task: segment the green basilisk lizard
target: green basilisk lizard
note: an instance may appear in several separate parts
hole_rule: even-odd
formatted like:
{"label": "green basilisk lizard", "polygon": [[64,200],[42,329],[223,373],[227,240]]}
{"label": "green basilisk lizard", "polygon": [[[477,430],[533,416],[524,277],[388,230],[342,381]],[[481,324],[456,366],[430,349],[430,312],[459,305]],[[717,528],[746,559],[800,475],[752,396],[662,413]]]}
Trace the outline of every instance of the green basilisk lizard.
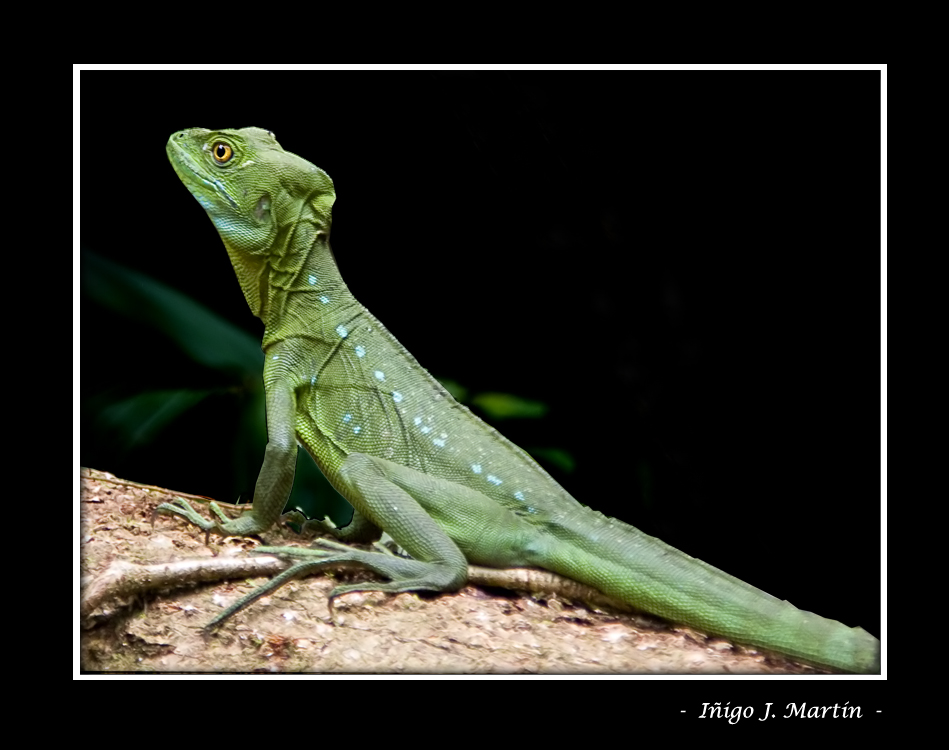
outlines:
{"label": "green basilisk lizard", "polygon": [[384,529],[411,558],[353,548],[339,542],[320,540],[316,549],[257,548],[299,559],[295,565],[215,618],[212,625],[290,579],[330,564],[355,561],[389,580],[338,586],[330,597],[354,590],[407,591],[455,591],[465,584],[468,562],[489,567],[538,567],[593,586],[616,599],[678,623],[825,667],[859,673],[880,672],[880,641],[865,631],[801,610],[627,525],[579,504],[530,457],[458,403],[350,292],[338,272],[329,243],[335,184],[324,171],[282,148],[269,130],[217,130],[191,129],[172,134],[167,145],[168,157],[181,180],[208,213],[224,243],[249,306],[265,325],[263,341],[268,441],[250,512],[231,520],[213,503],[216,520],[206,520],[184,500],[160,506],[161,512],[180,515],[207,532],[235,536],[263,533],[280,519],[292,485],[298,443],[306,449],[335,488],[355,508],[351,524],[340,529],[324,524],[341,542],[374,540]]}

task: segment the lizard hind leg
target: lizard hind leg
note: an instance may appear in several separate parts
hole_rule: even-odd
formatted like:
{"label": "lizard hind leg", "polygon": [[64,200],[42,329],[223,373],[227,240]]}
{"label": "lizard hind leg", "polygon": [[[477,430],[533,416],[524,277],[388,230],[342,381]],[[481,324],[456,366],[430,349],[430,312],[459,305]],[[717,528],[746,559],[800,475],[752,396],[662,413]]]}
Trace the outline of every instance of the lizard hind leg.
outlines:
{"label": "lizard hind leg", "polygon": [[425,500],[416,499],[415,494],[424,495],[426,488],[407,488],[394,482],[391,474],[409,471],[400,465],[355,452],[346,458],[340,470],[340,477],[345,487],[344,495],[353,506],[358,516],[376,528],[385,530],[413,559],[409,560],[381,553],[356,550],[341,552],[336,556],[337,561],[348,560],[359,563],[390,579],[390,583],[341,587],[333,594],[344,593],[341,589],[354,590],[408,591],[413,590],[453,591],[463,586],[467,578],[467,559],[459,547],[424,507]]}
{"label": "lizard hind leg", "polygon": [[388,582],[369,581],[338,586],[332,590],[329,596],[331,610],[333,601],[337,596],[354,591],[373,591],[396,592],[431,589],[430,578],[425,575],[429,570],[430,564],[395,556],[390,551],[374,552],[361,550],[327,539],[317,539],[315,548],[261,546],[254,549],[256,553],[276,555],[298,561],[264,584],[227,607],[205,626],[205,630],[212,630],[241,610],[293,580],[304,577],[321,569],[337,567],[346,563],[356,563],[392,580]]}

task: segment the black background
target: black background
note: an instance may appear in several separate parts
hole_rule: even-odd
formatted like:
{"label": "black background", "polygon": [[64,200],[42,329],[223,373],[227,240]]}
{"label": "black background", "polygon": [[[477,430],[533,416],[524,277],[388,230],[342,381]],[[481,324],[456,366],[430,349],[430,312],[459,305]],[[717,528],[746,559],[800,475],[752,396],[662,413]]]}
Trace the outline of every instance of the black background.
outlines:
{"label": "black background", "polygon": [[[215,228],[168,165],[164,146],[171,132],[190,127],[227,128],[254,125],[274,131],[282,146],[327,170],[336,184],[332,245],[342,274],[353,292],[435,376],[454,378],[473,392],[504,391],[543,401],[551,407],[546,419],[497,424],[519,446],[556,446],[572,453],[577,470],[554,475],[580,501],[630,523],[799,607],[880,633],[880,74],[876,72],[240,72],[82,72],[80,94],[81,241],[84,248],[161,279],[260,337],[262,326],[249,312]],[[172,382],[188,365],[154,333],[124,329],[83,300],[80,356],[83,395],[105,382],[147,387]],[[83,431],[81,462],[130,479],[221,498],[212,445],[228,441],[228,430],[210,421],[196,428],[193,442],[165,444],[142,455],[112,459]]]}

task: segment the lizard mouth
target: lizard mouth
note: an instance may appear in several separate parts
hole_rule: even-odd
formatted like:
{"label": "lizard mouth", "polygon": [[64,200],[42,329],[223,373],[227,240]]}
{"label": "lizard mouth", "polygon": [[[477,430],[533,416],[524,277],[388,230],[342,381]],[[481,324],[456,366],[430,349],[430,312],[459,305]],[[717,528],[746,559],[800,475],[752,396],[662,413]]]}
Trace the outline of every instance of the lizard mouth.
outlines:
{"label": "lizard mouth", "polygon": [[[190,155],[170,139],[166,149],[173,167],[180,177],[183,177],[183,172],[189,173],[229,203],[232,208],[238,208],[237,202],[231,197],[222,183],[215,179],[211,179],[201,167]],[[189,180],[181,179],[203,207],[208,208],[206,195],[197,192],[189,186]]]}

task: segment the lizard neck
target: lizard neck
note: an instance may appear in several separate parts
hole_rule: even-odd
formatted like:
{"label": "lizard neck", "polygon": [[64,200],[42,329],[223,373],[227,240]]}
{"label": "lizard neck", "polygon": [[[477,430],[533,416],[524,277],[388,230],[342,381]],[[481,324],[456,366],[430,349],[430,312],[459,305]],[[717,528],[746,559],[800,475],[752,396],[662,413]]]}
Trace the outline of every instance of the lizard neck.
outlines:
{"label": "lizard neck", "polygon": [[340,275],[333,256],[328,233],[318,233],[308,247],[289,253],[270,253],[265,271],[260,277],[260,295],[261,307],[259,316],[266,326],[262,344],[264,349],[275,342],[301,335],[312,336],[330,332],[343,321],[361,309]]}

